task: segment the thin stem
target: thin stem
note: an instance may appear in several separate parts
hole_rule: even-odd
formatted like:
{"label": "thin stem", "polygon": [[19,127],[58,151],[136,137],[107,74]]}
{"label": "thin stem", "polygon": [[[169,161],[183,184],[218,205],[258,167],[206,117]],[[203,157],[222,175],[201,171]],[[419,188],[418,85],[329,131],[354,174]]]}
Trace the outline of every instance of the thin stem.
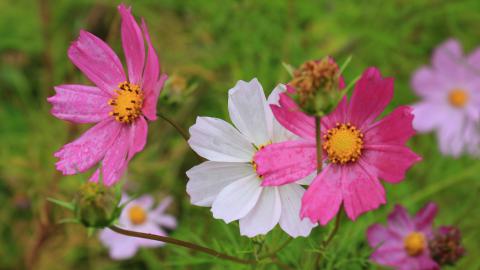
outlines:
{"label": "thin stem", "polygon": [[211,255],[215,257],[231,261],[242,264],[254,265],[258,261],[239,258],[224,254],[212,249],[188,242],[169,237],[152,234],[133,231],[128,230],[117,227],[113,225],[108,228],[118,233],[128,236],[159,241],[176,245]]}
{"label": "thin stem", "polygon": [[259,257],[260,260],[271,257],[271,256],[276,254],[277,253],[289,244],[293,239],[294,238],[289,238],[277,248],[273,251],[267,254],[263,255]]}
{"label": "thin stem", "polygon": [[318,267],[323,257],[323,254],[328,246],[331,242],[338,231],[340,224],[341,217],[343,213],[343,207],[340,207],[340,209],[336,217],[334,227],[327,237],[327,239],[323,241],[321,246],[320,248],[320,252],[317,257],[316,259],[315,266]]}
{"label": "thin stem", "polygon": [[327,238],[323,243],[323,245],[322,245],[324,249],[328,246],[336,234],[339,228],[340,224],[341,217],[343,213],[343,207],[341,207],[336,217],[335,224],[333,229],[330,233]]}
{"label": "thin stem", "polygon": [[185,131],[172,120],[170,119],[166,116],[161,113],[157,113],[157,116],[163,119],[168,122],[171,126],[175,128],[179,134],[183,137],[185,141],[188,141],[189,137]]}
{"label": "thin stem", "polygon": [[316,136],[316,144],[317,164],[317,174],[319,174],[321,172],[322,168],[322,151],[321,132],[321,117],[319,116],[315,116],[315,120]]}

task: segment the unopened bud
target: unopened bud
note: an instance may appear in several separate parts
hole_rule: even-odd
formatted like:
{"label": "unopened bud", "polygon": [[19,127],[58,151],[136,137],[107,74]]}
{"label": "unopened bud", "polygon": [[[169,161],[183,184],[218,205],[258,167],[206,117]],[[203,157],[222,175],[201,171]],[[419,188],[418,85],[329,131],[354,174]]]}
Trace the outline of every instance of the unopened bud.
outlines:
{"label": "unopened bud", "polygon": [[120,196],[116,196],[114,190],[97,183],[90,182],[82,185],[76,199],[75,210],[76,217],[81,223],[87,227],[103,228],[108,226],[118,217],[120,210],[118,206],[120,200]]}
{"label": "unopened bud", "polygon": [[461,244],[461,233],[459,229],[455,227],[445,226],[440,228],[435,232],[432,240],[430,240],[429,245],[431,256],[439,265],[454,265],[460,258],[464,256],[465,252],[464,248]]}
{"label": "unopened bud", "polygon": [[338,99],[335,98],[340,94],[338,90],[340,85],[340,70],[338,66],[331,57],[327,57],[321,60],[314,60],[308,61],[301,65],[300,68],[293,72],[294,78],[288,84],[296,89],[296,97],[298,105],[302,108],[303,111],[309,114],[318,114],[327,111],[332,107],[336,106],[336,104],[329,104]]}

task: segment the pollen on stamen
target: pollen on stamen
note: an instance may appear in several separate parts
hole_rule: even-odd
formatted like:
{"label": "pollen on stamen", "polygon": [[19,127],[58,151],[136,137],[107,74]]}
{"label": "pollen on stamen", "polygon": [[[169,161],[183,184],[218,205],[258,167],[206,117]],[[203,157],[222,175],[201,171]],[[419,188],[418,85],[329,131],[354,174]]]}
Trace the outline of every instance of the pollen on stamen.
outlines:
{"label": "pollen on stamen", "polygon": [[327,133],[323,135],[324,142],[322,145],[323,149],[327,152],[329,161],[334,164],[345,164],[351,162],[356,162],[360,157],[362,153],[363,145],[363,134],[354,126],[350,123],[336,123],[335,128],[331,128]]}
{"label": "pollen on stamen", "polygon": [[117,95],[115,98],[108,101],[108,105],[112,106],[112,111],[108,114],[114,117],[117,122],[130,124],[131,123],[142,114],[143,98],[144,100],[143,92],[138,85],[127,82],[123,82],[119,84],[119,88],[114,91]]}

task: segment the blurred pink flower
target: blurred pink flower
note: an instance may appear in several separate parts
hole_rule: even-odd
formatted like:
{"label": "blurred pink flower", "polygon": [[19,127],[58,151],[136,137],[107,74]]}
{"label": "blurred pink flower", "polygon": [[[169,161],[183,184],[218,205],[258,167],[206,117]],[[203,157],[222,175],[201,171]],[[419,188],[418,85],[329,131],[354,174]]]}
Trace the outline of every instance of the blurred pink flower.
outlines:
{"label": "blurred pink flower", "polygon": [[[122,228],[134,231],[159,235],[166,236],[166,234],[162,227],[173,229],[176,227],[176,219],[172,216],[164,213],[167,208],[171,203],[172,199],[169,197],[165,198],[155,209],[152,209],[155,200],[150,196],[146,195],[131,201],[125,193],[122,197],[121,204],[127,203],[122,212],[119,219],[118,224]],[[157,247],[162,246],[166,243],[146,239],[126,236],[115,232],[107,228],[101,231],[99,238],[102,243],[109,249],[110,257],[117,260],[123,259],[127,259],[135,255],[139,247]]]}
{"label": "blurred pink flower", "polygon": [[433,238],[432,229],[432,223],[437,211],[436,204],[430,203],[421,209],[414,218],[411,218],[406,210],[398,204],[388,218],[388,227],[377,224],[371,225],[367,231],[368,244],[375,250],[370,259],[378,264],[393,267],[399,270],[430,270],[439,269],[438,265],[430,256],[428,241]]}
{"label": "blurred pink flower", "polygon": [[[101,173],[104,185],[111,185],[117,182],[123,174],[131,158],[145,147],[148,127],[146,119],[151,120],[156,120],[156,106],[159,93],[167,77],[166,75],[160,75],[160,67],[157,56],[151,42],[145,22],[143,20],[141,29],[130,12],[130,9],[121,4],[118,8],[122,19],[121,30],[123,47],[128,69],[128,81],[121,62],[118,57],[108,45],[92,34],[82,30],[78,39],[69,48],[68,55],[71,60],[96,86],[76,85],[61,85],[55,87],[56,95],[47,99],[53,106],[51,113],[58,118],[76,123],[98,123],[76,140],[63,146],[55,155],[59,160],[55,167],[65,175],[70,175],[83,172],[100,162],[102,167],[97,169],[90,181],[98,181]],[[145,53],[144,36],[148,47],[147,54]]]}
{"label": "blurred pink flower", "polygon": [[480,142],[480,132],[479,128],[480,114],[480,49],[475,50],[471,55],[465,58],[458,40],[450,39],[438,47],[433,54],[431,67],[422,67],[415,72],[412,79],[412,86],[421,101],[414,105],[413,113],[415,117],[413,123],[416,130],[420,132],[436,131],[438,138],[441,152],[449,155],[458,156],[464,152],[471,154],[480,154],[479,146]]}
{"label": "blurred pink flower", "polygon": [[210,207],[214,217],[229,223],[235,220],[239,220],[241,234],[251,237],[261,234],[266,234],[278,224],[287,233],[292,237],[307,236],[315,225],[309,221],[300,219],[301,199],[305,191],[301,184],[308,184],[308,179],[278,187],[261,187],[262,178],[255,171],[255,165],[252,161],[255,152],[270,143],[288,140],[296,137],[278,123],[274,118],[268,105],[277,104],[279,92],[285,92],[285,86],[276,87],[267,100],[261,85],[256,78],[249,82],[240,81],[229,91],[228,106],[230,117],[234,126],[220,119],[207,117],[198,117],[195,124],[190,128],[191,137],[189,143],[193,150],[208,160],[186,172],[188,177],[187,192],[190,196],[192,204],[200,206]]}
{"label": "blurred pink flower", "polygon": [[[375,209],[386,202],[385,191],[379,180],[381,178],[390,183],[397,183],[403,179],[408,168],[421,159],[404,144],[413,134],[411,108],[404,106],[400,107],[380,121],[375,121],[393,97],[393,79],[389,78],[384,79],[376,68],[368,68],[356,85],[349,103],[345,96],[333,113],[321,119],[323,158],[326,163],[322,171],[314,180],[303,197],[301,214],[302,218],[307,217],[313,222],[319,222],[325,226],[338,212],[342,203],[349,218],[354,220],[362,213]],[[284,127],[303,139],[268,145],[256,153],[254,160],[257,165],[257,172],[264,177],[263,186],[278,186],[293,182],[314,172],[317,164],[314,118],[299,111],[296,104],[285,94],[281,94],[279,105],[270,106],[276,118]]]}

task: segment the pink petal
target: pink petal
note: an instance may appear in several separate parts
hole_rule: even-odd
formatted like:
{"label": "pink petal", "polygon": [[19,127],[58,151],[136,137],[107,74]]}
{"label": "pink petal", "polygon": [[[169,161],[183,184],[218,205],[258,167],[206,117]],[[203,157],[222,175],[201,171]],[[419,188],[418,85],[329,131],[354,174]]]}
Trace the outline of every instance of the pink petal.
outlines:
{"label": "pink petal", "polygon": [[378,177],[388,182],[397,183],[404,179],[406,171],[414,164],[420,161],[422,158],[405,146],[395,145],[369,145],[364,147],[364,152],[362,153],[361,160],[371,168]]}
{"label": "pink petal", "polygon": [[113,93],[114,89],[118,88],[118,84],[126,80],[122,65],[118,57],[109,46],[100,39],[92,34],[81,29],[79,39],[73,43],[68,50],[68,55],[71,61],[96,85],[111,96]]}
{"label": "pink petal", "polygon": [[144,73],[143,74],[143,88],[145,96],[149,96],[150,93],[153,92],[156,87],[157,82],[159,78],[160,72],[160,66],[158,57],[151,41],[147,26],[144,20],[142,18],[142,23],[141,25],[147,44],[148,49]]}
{"label": "pink petal", "polygon": [[145,116],[151,121],[153,121],[157,119],[157,103],[159,95],[163,87],[165,82],[168,78],[167,74],[162,74],[159,80],[153,90],[149,95],[145,97],[144,103],[142,111]]}
{"label": "pink petal", "polygon": [[338,212],[342,201],[341,178],[341,169],[340,167],[328,165],[314,180],[305,193],[302,199],[301,218],[305,218],[307,217],[314,223],[318,222],[322,225],[326,225]]}
{"label": "pink petal", "polygon": [[99,122],[109,116],[108,114],[111,110],[111,106],[107,105],[110,97],[104,92],[96,87],[81,85],[62,85],[54,87],[57,94],[48,98],[48,100],[53,106],[51,113],[56,117],[60,119],[70,121],[76,123],[94,123]]}
{"label": "pink petal", "polygon": [[449,124],[444,120],[450,118],[450,113],[453,109],[448,108],[447,105],[435,102],[428,101],[424,101],[413,105],[413,112],[414,116],[413,123],[414,128],[419,132],[429,132],[444,125]]}
{"label": "pink petal", "polygon": [[392,78],[382,78],[380,71],[372,66],[366,70],[358,82],[357,82],[351,98],[349,112],[350,116],[349,118],[352,124],[359,128],[361,128],[369,124],[381,114],[393,96],[394,82]]}
{"label": "pink petal", "polygon": [[422,67],[416,71],[412,77],[411,84],[414,91],[421,97],[432,99],[432,98],[436,99],[441,98],[447,87],[441,76],[436,72],[432,69],[427,67]]}
{"label": "pink petal", "polygon": [[463,54],[462,49],[460,44],[457,40],[453,39],[449,39],[436,48],[433,54],[432,60],[432,64],[435,69],[444,75],[451,77],[457,77],[460,71],[459,69],[461,62],[463,59]]}
{"label": "pink petal", "polygon": [[304,141],[286,141],[286,142],[271,144],[256,152],[253,159],[257,166],[256,168],[257,174],[263,177],[262,186],[277,186],[297,181],[311,174],[316,168],[316,150],[314,142]]}
{"label": "pink petal", "polygon": [[438,270],[440,269],[437,263],[430,258],[427,254],[423,254],[423,255],[417,257],[413,257],[407,256],[401,263],[398,268],[398,270]]}
{"label": "pink petal", "polygon": [[322,122],[322,132],[326,132],[329,129],[334,127],[338,123],[347,123],[348,103],[346,95],[339,103],[336,108],[333,112],[326,116],[321,118]]}
{"label": "pink petal", "polygon": [[438,209],[437,205],[433,203],[429,203],[419,211],[416,215],[414,219],[416,230],[421,231],[428,234],[431,232],[431,229],[433,221],[437,213]]}
{"label": "pink petal", "polygon": [[128,164],[127,156],[129,151],[130,127],[122,125],[120,133],[111,146],[107,151],[104,158],[102,162],[102,170],[103,184],[107,186],[111,186],[120,180],[124,173]]}
{"label": "pink petal", "polygon": [[130,136],[130,143],[129,147],[128,160],[129,160],[137,153],[143,150],[146,144],[148,131],[148,126],[147,122],[144,117],[139,117],[135,122],[131,124],[129,131],[130,133],[129,138]]}
{"label": "pink petal", "polygon": [[388,242],[400,240],[401,241],[402,240],[395,235],[392,235],[389,230],[385,226],[378,224],[373,224],[368,228],[367,233],[367,238],[369,245],[373,248],[378,248],[378,247],[388,243]]}
{"label": "pink petal", "polygon": [[467,61],[468,65],[475,68],[475,69],[480,70],[480,47],[478,47],[468,56]]}
{"label": "pink petal", "polygon": [[60,159],[56,164],[56,168],[65,175],[70,175],[86,171],[102,159],[106,151],[117,137],[121,129],[121,125],[111,118],[97,124],[86,132],[78,139],[62,147],[54,156]]}
{"label": "pink petal", "polygon": [[302,112],[300,110],[294,100],[289,97],[286,93],[281,93],[279,101],[280,106],[274,105],[270,105],[270,106],[275,117],[280,124],[293,133],[303,138],[308,139],[315,139],[315,121],[313,117],[309,116]]}
{"label": "pink petal", "polygon": [[401,266],[403,262],[408,256],[405,251],[401,241],[394,244],[386,244],[381,246],[377,249],[374,252],[370,257],[371,260],[376,263],[381,265],[397,267]]}
{"label": "pink petal", "polygon": [[388,226],[391,231],[397,235],[402,237],[406,235],[410,232],[414,231],[414,224],[406,209],[400,205],[396,205],[393,212],[388,216]]}
{"label": "pink petal", "polygon": [[359,163],[349,166],[342,166],[342,187],[344,206],[347,216],[354,221],[357,217],[365,212],[376,209],[381,205],[386,203],[385,191],[379,180],[375,176],[373,172],[359,162]]}
{"label": "pink petal", "polygon": [[414,116],[413,116],[411,107],[406,106],[400,106],[387,116],[380,121],[377,122],[363,131],[365,140],[365,145],[374,144],[372,145],[381,144],[389,144],[404,145],[410,137],[412,137],[415,133],[415,131],[412,124]]}
{"label": "pink petal", "polygon": [[142,76],[143,70],[145,63],[145,47],[143,38],[141,30],[131,13],[131,8],[122,4],[118,6],[118,10],[122,17],[121,30],[122,45],[124,50],[128,71],[128,77],[130,82],[135,84],[142,85]]}

